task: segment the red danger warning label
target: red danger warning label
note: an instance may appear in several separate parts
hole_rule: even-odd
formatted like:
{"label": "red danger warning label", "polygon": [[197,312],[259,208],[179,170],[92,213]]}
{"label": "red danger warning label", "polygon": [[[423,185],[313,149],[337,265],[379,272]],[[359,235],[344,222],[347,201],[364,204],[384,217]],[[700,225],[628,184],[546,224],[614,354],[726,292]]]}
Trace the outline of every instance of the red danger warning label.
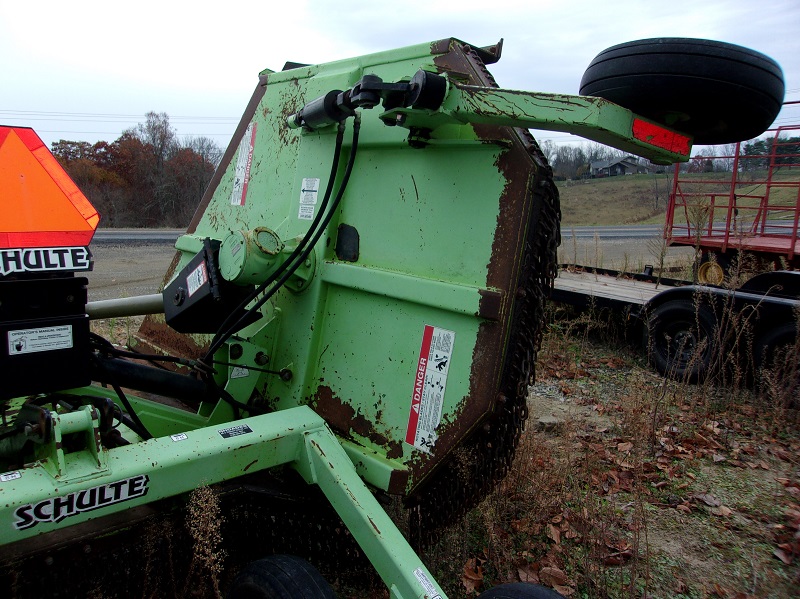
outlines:
{"label": "red danger warning label", "polygon": [[454,332],[425,324],[415,375],[406,438],[406,442],[421,450],[429,453],[436,442],[437,436],[435,431],[441,419],[446,384],[455,336]]}

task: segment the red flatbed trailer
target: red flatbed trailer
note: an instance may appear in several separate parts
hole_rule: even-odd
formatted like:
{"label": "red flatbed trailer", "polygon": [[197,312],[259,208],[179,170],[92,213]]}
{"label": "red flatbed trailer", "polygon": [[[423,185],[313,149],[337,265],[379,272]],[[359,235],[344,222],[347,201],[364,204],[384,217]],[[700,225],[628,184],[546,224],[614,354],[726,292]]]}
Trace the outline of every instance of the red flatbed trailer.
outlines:
{"label": "red flatbed trailer", "polygon": [[[744,154],[743,144],[737,143],[733,155],[710,157],[700,156],[693,158],[683,173],[677,164],[666,213],[664,236],[668,245],[696,247],[701,256],[698,266],[698,282],[709,284],[721,284],[739,253],[746,252],[758,258],[762,265],[771,264],[773,268],[800,269],[800,239],[798,235],[800,210],[800,125],[789,125],[769,130],[775,134],[768,143],[768,154]],[[727,162],[723,171],[722,161]]]}

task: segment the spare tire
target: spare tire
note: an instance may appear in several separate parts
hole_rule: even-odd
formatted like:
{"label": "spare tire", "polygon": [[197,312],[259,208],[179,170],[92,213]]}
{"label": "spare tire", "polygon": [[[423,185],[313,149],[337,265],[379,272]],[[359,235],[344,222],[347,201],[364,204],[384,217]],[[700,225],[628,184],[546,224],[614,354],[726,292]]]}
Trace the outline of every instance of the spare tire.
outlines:
{"label": "spare tire", "polygon": [[755,138],[770,127],[781,109],[785,91],[783,73],[777,62],[765,55],[744,47],[718,41],[682,38],[656,38],[629,42],[611,47],[598,54],[586,70],[580,84],[580,94],[600,97],[609,100],[652,120],[693,136],[695,144],[723,144]]}

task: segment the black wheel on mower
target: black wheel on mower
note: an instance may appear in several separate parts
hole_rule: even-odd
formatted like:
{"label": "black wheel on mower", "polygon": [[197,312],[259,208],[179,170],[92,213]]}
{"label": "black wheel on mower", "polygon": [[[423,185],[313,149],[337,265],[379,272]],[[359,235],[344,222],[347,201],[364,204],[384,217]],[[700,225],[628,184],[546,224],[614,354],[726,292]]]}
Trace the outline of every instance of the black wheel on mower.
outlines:
{"label": "black wheel on mower", "polygon": [[539,585],[527,583],[511,583],[496,586],[480,594],[477,599],[564,599],[564,596],[553,590]]}
{"label": "black wheel on mower", "polygon": [[748,48],[718,41],[683,38],[656,38],[628,42],[611,47],[598,54],[584,73],[580,86],[580,94],[605,98],[650,119],[694,136],[694,144],[724,144],[757,137],[770,126],[779,112],[784,99],[785,87],[782,70],[777,62],[767,56]]}
{"label": "black wheel on mower", "polygon": [[226,599],[335,599],[335,593],[316,568],[306,561],[298,557],[289,555],[275,555],[252,562],[243,568],[236,577],[226,595]]}
{"label": "black wheel on mower", "polygon": [[717,347],[715,331],[717,321],[710,309],[703,305],[695,306],[693,302],[688,300],[673,300],[657,306],[650,316],[644,342],[646,353],[658,372],[674,379],[694,383],[703,380],[708,373]]}

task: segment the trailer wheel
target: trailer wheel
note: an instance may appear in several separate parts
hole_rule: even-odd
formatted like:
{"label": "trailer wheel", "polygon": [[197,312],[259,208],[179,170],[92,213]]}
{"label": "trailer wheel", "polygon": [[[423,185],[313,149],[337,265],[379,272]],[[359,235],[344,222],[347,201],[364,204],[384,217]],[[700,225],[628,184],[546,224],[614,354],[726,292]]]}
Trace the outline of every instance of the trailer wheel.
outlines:
{"label": "trailer wheel", "polygon": [[715,335],[716,319],[708,307],[701,305],[697,306],[690,300],[673,300],[657,306],[650,317],[645,337],[645,350],[651,362],[660,373],[671,378],[694,383],[703,380],[708,374],[717,344]]}
{"label": "trailer wheel", "polygon": [[782,71],[778,63],[767,56],[748,48],[718,41],[682,38],[656,38],[628,42],[611,47],[598,54],[584,73],[580,86],[580,94],[605,98],[650,119],[694,136],[694,144],[724,144],[757,137],[770,126],[779,112],[784,98],[785,86]]}
{"label": "trailer wheel", "polygon": [[477,599],[564,599],[563,595],[549,588],[539,585],[527,583],[511,583],[496,586],[480,594]]}
{"label": "trailer wheel", "polygon": [[235,578],[226,596],[227,599],[335,599],[335,593],[316,568],[306,561],[298,557],[289,555],[274,555],[251,563],[244,567]]}
{"label": "trailer wheel", "polygon": [[783,400],[786,406],[796,406],[798,394],[800,390],[800,342],[797,323],[788,322],[766,332],[757,339],[755,347],[758,374],[763,388],[772,394],[774,399],[778,401]]}

